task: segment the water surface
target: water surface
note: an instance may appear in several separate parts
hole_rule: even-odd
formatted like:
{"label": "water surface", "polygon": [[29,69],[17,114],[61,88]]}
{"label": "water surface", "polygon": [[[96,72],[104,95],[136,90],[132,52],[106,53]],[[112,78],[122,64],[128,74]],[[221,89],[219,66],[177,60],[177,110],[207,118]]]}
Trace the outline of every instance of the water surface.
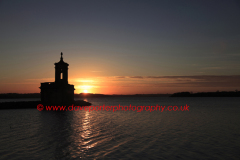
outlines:
{"label": "water surface", "polygon": [[109,97],[107,98],[89,98],[84,100],[91,102],[93,106],[108,105],[157,105],[174,106],[189,105],[189,111],[167,111],[161,112],[157,111],[149,112],[119,111],[115,112],[109,111],[73,111],[61,112],[39,111],[35,109],[5,110],[0,110],[0,151],[1,159],[102,159],[239,159],[240,137],[240,98],[200,98],[194,97],[190,98],[152,97]]}

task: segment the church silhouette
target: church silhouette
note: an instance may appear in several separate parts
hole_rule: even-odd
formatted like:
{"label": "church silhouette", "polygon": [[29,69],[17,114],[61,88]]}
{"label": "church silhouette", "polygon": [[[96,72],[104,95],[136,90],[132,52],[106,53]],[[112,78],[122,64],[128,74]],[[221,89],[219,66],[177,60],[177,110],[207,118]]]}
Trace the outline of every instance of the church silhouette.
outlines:
{"label": "church silhouette", "polygon": [[68,84],[68,68],[69,64],[63,61],[63,56],[62,58],[63,53],[61,51],[61,56],[60,61],[54,64],[55,66],[55,82],[47,82],[41,83],[41,87],[39,87],[41,90],[41,101],[42,103],[55,104],[59,104],[70,103],[74,102],[74,85],[72,85]]}

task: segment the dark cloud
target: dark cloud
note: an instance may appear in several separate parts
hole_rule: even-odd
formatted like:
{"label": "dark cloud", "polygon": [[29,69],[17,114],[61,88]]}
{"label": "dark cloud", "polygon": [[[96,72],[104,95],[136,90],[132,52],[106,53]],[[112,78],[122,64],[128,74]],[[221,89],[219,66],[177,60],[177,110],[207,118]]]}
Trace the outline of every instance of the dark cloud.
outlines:
{"label": "dark cloud", "polygon": [[124,76],[116,76],[118,77],[114,77],[117,78],[127,78]]}
{"label": "dark cloud", "polygon": [[240,75],[225,75],[221,76],[217,75],[218,76],[214,75],[201,75],[197,76],[148,76],[143,78],[161,79],[182,79],[180,80],[189,79],[204,80],[211,80],[220,81],[231,80],[235,80],[240,82]]}
{"label": "dark cloud", "polygon": [[131,76],[128,78],[130,78],[143,79],[145,77],[139,76]]}
{"label": "dark cloud", "polygon": [[[222,75],[224,76],[218,75],[201,75],[197,76],[145,76],[147,77],[141,76],[132,76],[128,78],[132,78],[139,79],[138,84],[134,83],[131,85],[138,86],[160,87],[240,87],[240,75]],[[147,81],[149,79],[153,79],[155,80],[151,82]]]}

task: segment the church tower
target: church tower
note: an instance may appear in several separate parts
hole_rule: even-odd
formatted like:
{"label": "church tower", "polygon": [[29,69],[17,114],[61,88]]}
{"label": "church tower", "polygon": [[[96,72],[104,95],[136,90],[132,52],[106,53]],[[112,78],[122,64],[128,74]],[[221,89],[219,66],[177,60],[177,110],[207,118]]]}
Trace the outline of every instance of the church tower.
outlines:
{"label": "church tower", "polygon": [[55,83],[59,83],[68,84],[68,68],[69,64],[64,62],[63,59],[62,55],[64,54],[61,51],[61,57],[59,62],[57,63],[55,63]]}
{"label": "church tower", "polygon": [[63,61],[63,53],[61,53],[61,57],[59,62],[55,63],[54,62],[55,68],[55,82],[49,82],[41,83],[41,87],[39,87],[41,90],[41,99],[42,103],[48,104],[59,105],[63,104],[70,103],[74,102],[74,85],[72,85],[68,84],[68,68],[69,64]]}

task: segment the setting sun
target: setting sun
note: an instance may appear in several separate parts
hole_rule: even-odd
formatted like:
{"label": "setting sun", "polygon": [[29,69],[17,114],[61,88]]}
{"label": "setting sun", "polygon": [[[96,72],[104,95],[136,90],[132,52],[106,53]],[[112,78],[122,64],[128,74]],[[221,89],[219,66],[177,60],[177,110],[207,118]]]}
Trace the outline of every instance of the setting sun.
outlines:
{"label": "setting sun", "polygon": [[91,93],[92,91],[92,86],[88,85],[78,85],[74,88],[76,89],[75,92],[78,93]]}

